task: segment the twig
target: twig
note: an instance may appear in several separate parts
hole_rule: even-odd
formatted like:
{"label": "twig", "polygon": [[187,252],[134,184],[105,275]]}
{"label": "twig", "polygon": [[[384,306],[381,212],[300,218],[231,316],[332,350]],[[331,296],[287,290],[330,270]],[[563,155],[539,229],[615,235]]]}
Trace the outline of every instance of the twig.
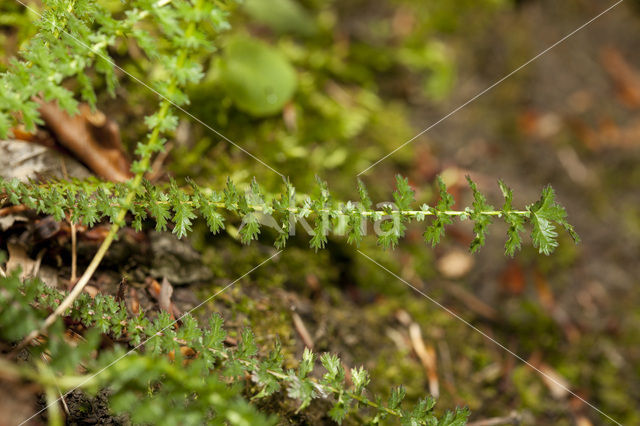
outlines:
{"label": "twig", "polygon": [[[61,303],[52,314],[49,315],[40,328],[33,331],[26,336],[16,348],[12,351],[11,356],[13,357],[30,343],[35,338],[40,334],[47,330],[64,311],[71,306],[87,284],[103,258],[114,239],[119,228],[119,224],[113,224],[109,233],[99,248],[96,254],[82,276],[67,297]],[[122,211],[123,220],[126,211]]]}
{"label": "twig", "polygon": [[31,274],[32,277],[37,277],[40,269],[42,260],[44,255],[46,251],[46,249],[42,248],[39,252],[36,257],[36,261],[33,267]]}
{"label": "twig", "polygon": [[439,395],[439,383],[437,374],[436,353],[432,345],[426,346],[423,340],[420,326],[414,322],[409,327],[409,334],[413,349],[420,360],[424,368],[427,375],[429,387],[429,391],[436,399]]}
{"label": "twig", "polygon": [[5,216],[11,214],[19,213],[30,209],[24,205],[16,205],[14,206],[10,206],[2,208],[0,208],[0,216]]}
{"label": "twig", "polygon": [[300,316],[295,311],[291,313],[296,331],[297,331],[306,347],[312,350],[314,346],[313,340]]}
{"label": "twig", "polygon": [[[59,399],[62,403],[65,412],[68,416],[70,413],[70,411],[66,402],[65,397],[65,396],[60,389],[58,382],[55,376],[56,375],[52,375],[53,381],[55,382],[55,386],[57,390],[59,395]],[[41,358],[44,362],[48,362],[47,361],[45,354],[41,354]]]}
{"label": "twig", "polygon": [[[70,285],[73,286],[77,279],[77,254],[76,250],[77,230],[76,225],[69,215],[67,218],[70,225],[71,233],[72,252],[71,265],[71,270]],[[66,166],[64,159],[61,158],[61,167],[63,175],[66,180],[69,180],[69,178]]]}
{"label": "twig", "polygon": [[173,143],[169,142],[165,145],[165,149],[158,154],[154,160],[152,164],[151,171],[147,174],[147,178],[150,182],[154,182],[160,178],[162,171],[162,167],[172,148],[173,148]]}
{"label": "twig", "polygon": [[489,426],[510,425],[508,424],[517,425],[522,421],[520,414],[514,411],[509,416],[503,417],[497,417],[486,419],[476,421],[467,423],[467,426]]}
{"label": "twig", "polygon": [[71,246],[72,251],[71,256],[71,277],[70,279],[71,285],[75,284],[77,277],[77,228],[73,221],[70,221],[71,233]]}
{"label": "twig", "polygon": [[483,301],[460,285],[452,282],[447,282],[444,288],[448,293],[461,301],[468,308],[473,312],[492,321],[498,320],[499,315],[498,313],[494,308]]}

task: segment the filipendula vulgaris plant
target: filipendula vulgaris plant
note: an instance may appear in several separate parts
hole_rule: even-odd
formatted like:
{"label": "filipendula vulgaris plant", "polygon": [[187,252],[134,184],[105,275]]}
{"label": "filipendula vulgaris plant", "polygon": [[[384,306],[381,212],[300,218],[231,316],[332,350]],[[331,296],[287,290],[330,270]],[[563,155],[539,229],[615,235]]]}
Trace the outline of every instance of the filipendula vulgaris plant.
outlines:
{"label": "filipendula vulgaris plant", "polygon": [[[372,415],[371,424],[378,424],[389,418],[397,418],[404,424],[463,425],[470,413],[466,408],[449,411],[439,418],[434,415],[435,399],[427,397],[411,408],[402,407],[405,391],[403,387],[394,388],[386,402],[366,390],[370,380],[368,372],[361,367],[350,369],[351,383],[347,383],[345,370],[338,356],[326,353],[318,358],[325,372],[320,379],[311,375],[318,357],[306,348],[296,370],[284,368],[284,355],[278,342],[266,357],[259,357],[253,334],[248,327],[242,331],[238,345],[232,349],[223,344],[227,335],[221,315],[213,314],[204,328],[189,314],[182,317],[180,327],[171,327],[176,322],[164,311],[150,321],[141,310],[136,316],[129,315],[124,302],[111,296],[98,294],[94,299],[84,292],[72,304],[65,314],[65,321],[85,329],[82,340],[73,347],[66,343],[61,323],[57,321],[49,331],[49,338],[34,349],[32,368],[0,359],[0,369],[9,379],[33,381],[44,389],[49,409],[49,420],[60,417],[56,403],[62,389],[81,389],[93,392],[105,387],[109,389],[110,408],[116,413],[127,413],[134,423],[166,425],[234,424],[253,425],[274,424],[274,419],[262,414],[242,398],[238,386],[229,386],[249,376],[255,385],[255,398],[263,398],[280,391],[299,402],[299,410],[303,410],[316,398],[334,398],[334,404],[327,414],[339,424],[350,411],[362,408]],[[16,342],[38,324],[48,310],[56,308],[65,295],[36,279],[19,280],[18,273],[0,279],[0,339]],[[93,359],[91,355],[100,342],[100,335],[105,335],[116,341],[125,342],[137,349],[144,346],[144,355],[134,352],[125,356],[122,350],[101,350],[99,358]],[[51,359],[49,363],[42,362],[38,357]],[[210,373],[215,370],[221,371],[220,377]]]}
{"label": "filipendula vulgaris plant", "polygon": [[[278,350],[267,361],[258,361],[250,332],[243,334],[242,345],[234,354],[220,350],[219,334],[203,347],[203,336],[220,329],[219,319],[213,319],[209,331],[198,329],[194,318],[187,317],[177,329],[167,326],[168,317],[161,315],[153,327],[143,317],[127,318],[121,305],[106,298],[101,305],[91,302],[81,293],[128,218],[135,229],[140,230],[144,220],[153,219],[158,230],[171,229],[179,238],[187,235],[197,217],[202,215],[214,235],[224,229],[228,216],[241,218],[240,240],[247,244],[259,237],[264,216],[277,222],[276,248],[284,248],[298,221],[313,222],[310,247],[317,250],[325,247],[330,231],[345,235],[347,243],[358,245],[365,236],[367,223],[380,222],[378,242],[383,248],[395,247],[404,235],[408,222],[432,219],[424,234],[425,241],[434,247],[445,234],[445,227],[457,219],[474,221],[474,239],[470,248],[475,253],[484,243],[488,227],[495,218],[502,218],[509,226],[505,251],[511,256],[520,248],[525,225],[530,224],[533,244],[541,253],[550,254],[557,245],[557,227],[565,228],[574,239],[578,239],[550,187],[545,188],[539,201],[519,210],[512,208],[512,191],[500,182],[505,201],[501,209],[494,209],[469,178],[474,198],[472,205],[462,210],[452,210],[454,202],[442,179],[438,178],[439,202],[433,206],[415,206],[414,192],[404,177],[398,176],[392,202],[375,209],[363,183],[358,181],[358,202],[339,202],[332,197],[326,183],[319,180],[316,195],[299,197],[290,181],[285,181],[282,194],[266,194],[255,180],[247,193],[240,192],[230,179],[222,190],[201,187],[190,180],[184,189],[173,181],[168,185],[156,185],[144,180],[154,155],[163,151],[165,138],[176,129],[178,121],[175,111],[189,102],[184,90],[188,84],[195,84],[204,76],[198,60],[212,51],[208,35],[226,29],[227,1],[139,0],[127,2],[116,15],[98,3],[86,0],[47,0],[38,23],[38,31],[0,77],[0,137],[5,137],[17,121],[30,130],[40,123],[37,99],[56,102],[70,114],[77,113],[76,94],[62,84],[73,79],[82,99],[95,107],[97,97],[93,85],[102,80],[108,91],[113,94],[118,84],[115,63],[108,50],[124,40],[135,42],[154,65],[162,69],[152,86],[161,98],[157,111],[144,120],[149,129],[146,139],[138,143],[130,181],[123,183],[102,182],[95,179],[39,183],[0,179],[0,200],[16,205],[21,204],[60,220],[67,217],[73,222],[92,226],[103,219],[111,223],[109,232],[85,271],[69,294],[49,298],[49,303],[32,300],[40,309],[44,306],[55,310],[23,337],[20,348],[54,325],[60,316],[77,315],[86,326],[118,335],[125,334],[132,345],[139,343],[141,329],[162,330],[160,343],[144,345],[146,349],[172,351],[175,357],[181,347],[192,348],[203,368],[211,369],[215,364],[205,360],[211,355],[237,374],[248,372],[263,386],[258,396],[270,395],[285,382],[289,396],[302,401],[302,409],[315,396],[333,395],[336,401],[330,413],[339,422],[354,404],[372,407],[378,410],[374,420],[393,414],[408,423],[435,424],[439,422],[432,416],[433,400],[423,400],[412,410],[399,409],[403,391],[395,391],[387,407],[364,396],[364,388],[369,380],[365,370],[352,370],[353,389],[344,388],[345,373],[336,357],[327,354],[320,359],[327,372],[320,383],[309,378],[315,359],[313,354],[306,352],[297,372],[283,371]],[[464,411],[446,414],[445,424],[454,424],[467,418]],[[23,288],[14,292],[13,296],[38,294]],[[119,311],[95,316],[96,309],[112,309]]]}

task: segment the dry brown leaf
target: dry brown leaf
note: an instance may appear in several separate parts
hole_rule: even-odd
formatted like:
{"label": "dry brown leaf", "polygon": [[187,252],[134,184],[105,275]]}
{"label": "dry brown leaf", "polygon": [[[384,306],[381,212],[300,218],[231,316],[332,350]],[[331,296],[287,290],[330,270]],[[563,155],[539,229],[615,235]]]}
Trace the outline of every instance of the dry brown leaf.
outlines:
{"label": "dry brown leaf", "polygon": [[521,294],[525,288],[525,279],[522,267],[516,260],[511,260],[501,276],[501,283],[503,288],[509,293],[515,295]]}
{"label": "dry brown leaf", "polygon": [[569,394],[569,385],[568,381],[549,365],[543,363],[537,368],[544,373],[541,376],[544,383],[548,388],[553,398],[560,400],[566,398]]}
{"label": "dry brown leaf", "polygon": [[158,303],[160,308],[170,314],[173,319],[180,317],[180,312],[171,299],[173,294],[173,288],[168,279],[164,278],[161,285],[159,282],[149,276],[146,280],[148,292]]}
{"label": "dry brown leaf", "polygon": [[20,277],[22,281],[31,275],[37,262],[28,256],[24,247],[14,244],[9,243],[7,246],[9,254],[9,258],[6,265],[6,271],[8,275],[19,268],[21,269],[21,273]]}
{"label": "dry brown leaf", "polygon": [[40,261],[32,259],[29,257],[24,247],[8,242],[7,247],[9,254],[9,258],[6,265],[6,273],[8,274],[20,268],[22,270],[20,278],[23,280],[27,278],[37,277],[41,279],[44,283],[50,287],[57,287],[58,283],[58,278],[55,269],[48,267],[40,267]]}
{"label": "dry brown leaf", "polygon": [[576,419],[576,426],[593,426],[592,422],[586,417],[582,415]]}
{"label": "dry brown leaf", "polygon": [[541,272],[537,271],[534,276],[535,287],[538,297],[542,305],[549,311],[553,311],[555,304],[555,299],[553,293],[545,276]]}
{"label": "dry brown leaf", "polygon": [[125,155],[120,136],[118,125],[109,119],[101,112],[92,112],[90,107],[85,104],[80,104],[80,114],[71,116],[58,107],[57,103],[40,101],[40,113],[43,120],[55,135],[58,141],[75,155],[79,159],[98,175],[106,179],[118,182],[127,181],[131,176],[129,162]]}
{"label": "dry brown leaf", "polygon": [[631,66],[623,56],[619,50],[614,47],[606,47],[601,50],[601,61],[605,69],[611,77],[616,87],[617,94],[623,104],[630,108],[640,108],[640,73]]}
{"label": "dry brown leaf", "polygon": [[172,305],[171,298],[173,294],[173,288],[167,278],[165,277],[162,281],[161,287],[158,299],[159,307],[167,312],[172,313]]}
{"label": "dry brown leaf", "polygon": [[37,181],[51,179],[60,179],[69,177],[83,179],[89,177],[90,173],[81,163],[51,148],[34,143],[11,139],[13,140],[0,140],[0,177],[8,179],[15,178],[24,182],[32,179]]}
{"label": "dry brown leaf", "polygon": [[96,287],[90,285],[86,285],[84,289],[85,292],[89,294],[89,295],[92,299],[96,297],[98,295],[99,291]]}

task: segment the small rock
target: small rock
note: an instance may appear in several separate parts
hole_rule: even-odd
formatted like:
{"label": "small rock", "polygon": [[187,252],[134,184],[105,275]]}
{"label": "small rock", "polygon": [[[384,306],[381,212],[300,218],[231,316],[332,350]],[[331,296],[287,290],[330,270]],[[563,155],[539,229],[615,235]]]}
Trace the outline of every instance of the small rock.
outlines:
{"label": "small rock", "polygon": [[158,232],[153,232],[150,237],[151,241],[151,250],[153,255],[152,264],[150,275],[157,278],[161,278],[165,277],[174,285],[182,285],[200,281],[206,281],[212,279],[213,275],[209,268],[205,266],[202,262],[200,254],[192,248],[190,244],[177,238],[174,234],[166,232],[162,233]]}
{"label": "small rock", "polygon": [[456,249],[442,256],[437,262],[437,267],[439,271],[444,277],[452,279],[460,278],[467,274],[471,269],[473,265],[473,259],[470,254],[464,251]]}

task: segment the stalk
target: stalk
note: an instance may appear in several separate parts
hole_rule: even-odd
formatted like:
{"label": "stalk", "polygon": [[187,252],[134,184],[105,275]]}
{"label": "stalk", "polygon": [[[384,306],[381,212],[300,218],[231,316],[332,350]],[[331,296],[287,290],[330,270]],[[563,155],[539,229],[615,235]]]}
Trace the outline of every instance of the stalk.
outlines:
{"label": "stalk", "polygon": [[[111,226],[108,234],[96,252],[89,265],[72,290],[54,311],[46,318],[41,327],[28,334],[14,350],[14,354],[25,347],[39,335],[44,333],[55,321],[61,315],[69,308],[85,288],[112,244],[121,226],[125,220],[128,208],[134,201],[136,193],[141,187],[144,174],[149,168],[151,153],[147,153],[140,158],[142,166],[129,182],[127,195],[124,204],[120,207],[116,221]],[[160,104],[159,117],[159,122],[165,119],[170,109],[171,104],[169,100],[163,99]],[[153,145],[157,143],[160,137],[160,128],[156,126],[150,134],[147,145]],[[183,66],[188,54],[187,49],[182,49],[178,59],[178,66]],[[190,37],[196,29],[196,22],[190,22],[185,33],[185,37]],[[177,80],[172,77],[168,92],[170,96],[177,88]],[[200,2],[196,2],[196,7],[200,6]]]}

